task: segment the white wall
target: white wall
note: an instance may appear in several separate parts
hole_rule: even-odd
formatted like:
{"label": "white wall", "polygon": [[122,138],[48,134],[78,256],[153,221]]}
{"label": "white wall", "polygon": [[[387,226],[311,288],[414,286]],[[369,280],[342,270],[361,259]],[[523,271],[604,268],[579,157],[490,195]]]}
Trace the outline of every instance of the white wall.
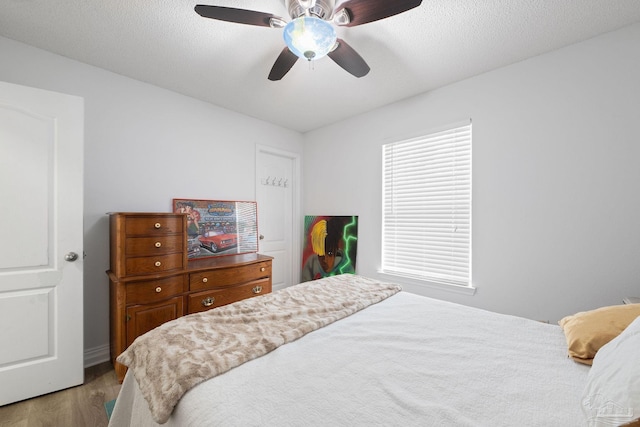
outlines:
{"label": "white wall", "polygon": [[0,37],[0,80],[81,96],[85,99],[85,176],[84,241],[86,254],[84,272],[85,351],[90,363],[103,361],[108,352],[108,281],[105,272],[109,267],[109,249],[107,212],[124,211],[171,211],[172,198],[190,198],[236,200],[255,200],[255,144],[262,144],[297,153],[302,153],[300,134],[140,82]]}
{"label": "white wall", "polygon": [[380,264],[381,194],[381,143],[421,134],[436,127],[470,118],[473,122],[473,283],[478,289],[473,297],[409,284],[404,289],[495,311],[555,322],[568,313],[620,302],[625,295],[640,295],[640,42],[640,23],[614,32],[445,87],[306,134],[304,149],[304,214],[359,215],[358,273],[387,279],[377,273]]}
{"label": "white wall", "polygon": [[619,302],[625,295],[640,295],[640,164],[640,78],[640,24],[446,87],[301,136],[300,134],[0,37],[1,80],[85,97],[85,350],[99,359],[108,351],[108,234],[107,211],[168,211],[173,197],[254,200],[254,145],[258,143],[300,153],[304,138],[304,214],[359,214],[358,273],[376,276],[380,258],[380,149],[381,143],[419,134],[434,127],[472,117],[474,125],[473,270],[477,294],[468,296],[408,285],[404,289],[502,312],[554,321],[571,312]]}

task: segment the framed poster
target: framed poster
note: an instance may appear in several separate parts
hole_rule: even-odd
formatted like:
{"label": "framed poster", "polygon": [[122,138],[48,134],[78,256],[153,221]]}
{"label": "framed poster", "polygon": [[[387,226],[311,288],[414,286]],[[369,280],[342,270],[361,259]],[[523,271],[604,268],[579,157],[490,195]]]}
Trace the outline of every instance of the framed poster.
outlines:
{"label": "framed poster", "polygon": [[355,273],[357,249],[357,236],[358,216],[306,216],[304,224],[304,234],[301,282],[313,280],[325,277],[348,273]]}
{"label": "framed poster", "polygon": [[180,199],[173,199],[173,212],[187,214],[187,241],[189,259],[247,253],[257,252],[258,248],[257,213],[257,202],[245,201],[231,201]]}

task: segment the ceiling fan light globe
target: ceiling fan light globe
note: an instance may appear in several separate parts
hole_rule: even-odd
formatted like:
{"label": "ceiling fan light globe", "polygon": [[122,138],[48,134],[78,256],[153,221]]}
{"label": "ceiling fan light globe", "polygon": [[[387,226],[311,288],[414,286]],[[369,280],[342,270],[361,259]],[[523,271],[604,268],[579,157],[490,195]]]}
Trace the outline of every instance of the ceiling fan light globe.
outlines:
{"label": "ceiling fan light globe", "polygon": [[337,40],[337,36],[334,27],[328,22],[312,16],[306,16],[297,18],[291,21],[285,26],[283,34],[284,39],[287,46],[295,55],[303,59],[309,60],[316,60],[323,57],[332,50]]}

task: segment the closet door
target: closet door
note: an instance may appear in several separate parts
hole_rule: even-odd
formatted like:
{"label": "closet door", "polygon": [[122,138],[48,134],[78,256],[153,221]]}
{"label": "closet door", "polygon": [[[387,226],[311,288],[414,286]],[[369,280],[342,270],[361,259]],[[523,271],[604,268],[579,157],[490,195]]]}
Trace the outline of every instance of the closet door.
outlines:
{"label": "closet door", "polygon": [[0,243],[0,385],[0,406],[83,383],[83,112],[83,99],[77,97],[0,82]]}
{"label": "closet door", "polygon": [[257,145],[256,150],[256,197],[258,213],[259,253],[273,257],[272,271],[273,289],[278,290],[298,283],[301,269],[301,257],[300,246],[302,223],[303,219],[300,214],[300,166],[301,160],[298,154],[285,151],[265,146]]}

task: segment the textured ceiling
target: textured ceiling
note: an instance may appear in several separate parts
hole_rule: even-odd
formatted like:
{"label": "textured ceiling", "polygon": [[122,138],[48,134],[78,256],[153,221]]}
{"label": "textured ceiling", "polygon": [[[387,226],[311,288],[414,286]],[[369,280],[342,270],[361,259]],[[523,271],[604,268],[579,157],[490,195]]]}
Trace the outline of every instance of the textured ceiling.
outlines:
{"label": "textured ceiling", "polygon": [[281,30],[230,23],[203,18],[193,11],[197,3],[249,9],[266,12],[289,19],[283,0],[144,0],[1,0],[0,5],[0,35],[126,76],[196,98],[288,128],[305,132],[435,88],[568,45],[640,21],[640,0],[426,0],[417,8],[393,17],[356,27],[337,29],[338,36],[348,42],[369,64],[372,72],[360,79],[353,77],[327,58],[309,63],[299,60],[281,81],[271,82],[266,77],[284,45]]}

